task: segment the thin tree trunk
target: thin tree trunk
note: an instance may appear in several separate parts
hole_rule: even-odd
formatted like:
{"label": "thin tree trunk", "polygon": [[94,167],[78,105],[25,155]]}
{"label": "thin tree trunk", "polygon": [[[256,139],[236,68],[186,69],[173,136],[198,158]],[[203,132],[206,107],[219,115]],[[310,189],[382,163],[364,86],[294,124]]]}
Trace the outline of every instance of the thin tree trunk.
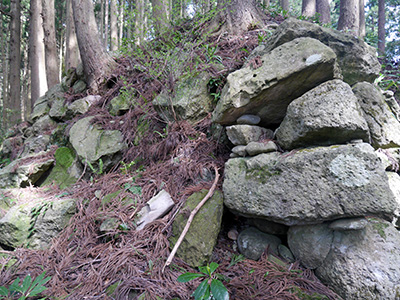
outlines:
{"label": "thin tree trunk", "polygon": [[58,55],[55,30],[54,0],[43,0],[42,5],[42,13],[44,36],[45,52],[46,70],[48,87],[50,88],[55,85],[59,83],[59,70]]}
{"label": "thin tree trunk", "polygon": [[[5,108],[9,100],[9,70],[9,47],[6,46],[9,45],[9,36],[7,33],[5,42],[3,45],[3,68],[3,85],[2,83],[3,88],[2,92],[3,92],[2,98],[3,102],[3,109],[2,114],[3,114],[2,118],[3,124],[7,124],[6,123],[6,116],[4,108]],[[8,31],[9,33],[11,28],[11,23],[10,21],[7,27]],[[3,127],[3,128],[7,127],[5,125]]]}
{"label": "thin tree trunk", "polygon": [[32,99],[30,96],[31,92],[30,75],[30,64],[28,50],[28,45],[23,45],[23,57],[27,59],[24,60],[24,65],[22,69],[22,87],[21,92],[22,96],[21,109],[22,121],[24,121],[28,118],[32,111],[33,103]]}
{"label": "thin tree trunk", "polygon": [[111,75],[112,71],[117,67],[117,63],[112,58],[106,51],[102,45],[99,36],[94,14],[93,5],[91,0],[72,0],[72,4],[74,17],[74,21],[76,30],[79,49],[83,65],[85,76],[88,84],[94,91],[98,91],[99,85],[106,78]]}
{"label": "thin tree trunk", "polygon": [[108,39],[109,33],[108,35],[109,21],[109,1],[107,0],[105,0],[105,7],[104,24],[104,45],[105,49],[108,49]]}
{"label": "thin tree trunk", "polygon": [[152,11],[154,26],[155,31],[156,35],[159,35],[166,31],[170,27],[169,24],[170,19],[169,18],[169,0],[151,0],[152,7]]}
{"label": "thin tree trunk", "polygon": [[65,71],[67,71],[71,68],[76,68],[80,62],[80,56],[77,39],[76,37],[75,26],[73,17],[72,6],[71,0],[66,0],[66,32],[65,43],[66,47],[65,52]]}
{"label": "thin tree trunk", "polygon": [[289,0],[280,0],[280,4],[283,10],[288,12],[290,8],[289,5]]}
{"label": "thin tree trunk", "polygon": [[135,20],[135,43],[138,45],[142,45],[144,40],[145,22],[145,13],[144,0],[136,0],[135,3],[135,9],[136,13]]}
{"label": "thin tree trunk", "polygon": [[386,21],[385,12],[385,1],[383,0],[379,0],[378,3],[378,52],[380,56],[384,56],[385,54],[385,41],[386,37],[385,26]]}
{"label": "thin tree trunk", "polygon": [[42,4],[41,0],[31,0],[30,7],[31,14],[30,27],[29,44],[30,42],[29,51],[29,60],[31,72],[31,101],[33,105],[38,98],[44,95],[48,88],[47,85],[46,69],[45,64],[45,50],[43,41],[44,39],[44,35],[41,18]]}
{"label": "thin tree trunk", "polygon": [[122,44],[123,39],[124,21],[125,21],[124,16],[124,5],[125,5],[121,0],[120,4],[119,17],[119,46],[123,45]]}
{"label": "thin tree trunk", "polygon": [[302,15],[308,17],[312,17],[315,15],[316,11],[316,0],[303,0],[302,3]]}
{"label": "thin tree trunk", "polygon": [[362,39],[364,39],[366,33],[365,22],[365,0],[359,0],[359,31],[358,36]]}
{"label": "thin tree trunk", "polygon": [[100,37],[104,44],[104,9],[105,1],[107,0],[100,0],[100,8],[101,6],[100,13]]}
{"label": "thin tree trunk", "polygon": [[340,14],[338,24],[338,30],[342,30],[347,32],[347,31],[354,35],[359,35],[360,22],[359,18],[360,12],[359,4],[359,0],[340,0]]}
{"label": "thin tree trunk", "polygon": [[6,116],[8,126],[13,125],[17,123],[21,116],[21,82],[20,76],[21,56],[20,45],[21,23],[20,24],[21,11],[20,0],[11,0],[10,3],[11,20],[10,21],[10,31],[9,54],[10,61],[9,82],[11,82],[8,101],[5,104],[6,112]]}
{"label": "thin tree trunk", "polygon": [[110,3],[110,47],[111,51],[115,51],[118,50],[118,32],[117,13],[117,5],[116,0],[111,0]]}
{"label": "thin tree trunk", "polygon": [[316,10],[319,15],[319,19],[322,24],[327,24],[331,22],[330,7],[329,0],[316,0]]}

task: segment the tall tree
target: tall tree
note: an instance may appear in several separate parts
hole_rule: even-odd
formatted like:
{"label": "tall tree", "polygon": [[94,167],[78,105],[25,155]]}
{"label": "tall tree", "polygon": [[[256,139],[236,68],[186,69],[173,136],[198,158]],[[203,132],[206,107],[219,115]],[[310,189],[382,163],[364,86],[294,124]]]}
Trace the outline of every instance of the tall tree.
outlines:
{"label": "tall tree", "polygon": [[20,20],[21,16],[21,7],[20,0],[10,0],[10,31],[9,54],[9,65],[10,69],[9,74],[9,80],[10,84],[9,97],[4,104],[6,111],[6,118],[9,125],[13,125],[17,123],[21,116],[21,84],[20,80],[21,58],[20,42],[21,30],[21,24]]}
{"label": "tall tree", "polygon": [[210,27],[211,32],[218,34],[225,32],[229,32],[231,34],[239,35],[245,32],[256,24],[256,25],[262,27],[265,23],[265,14],[260,8],[256,0],[218,0],[217,10],[220,12],[214,17]]}
{"label": "tall tree", "polygon": [[135,3],[135,42],[138,46],[139,45],[143,44],[145,31],[145,1],[143,0],[136,0]]}
{"label": "tall tree", "polygon": [[378,0],[378,51],[379,55],[385,55],[385,41],[386,37],[385,26],[386,21],[385,10],[385,1],[383,0]]}
{"label": "tall tree", "polygon": [[95,19],[92,1],[90,0],[72,0],[73,13],[79,49],[86,79],[89,86],[95,91],[97,91],[101,82],[112,73],[113,69],[117,68],[117,64],[107,52],[101,43]]}
{"label": "tall tree", "polygon": [[55,26],[55,17],[54,0],[42,0],[42,13],[44,36],[45,54],[46,70],[48,87],[50,88],[55,85],[59,83],[59,67],[57,46]]}
{"label": "tall tree", "polygon": [[66,22],[65,53],[65,69],[66,71],[72,68],[76,68],[80,61],[80,55],[76,35],[74,22],[72,8],[71,0],[66,0]]}
{"label": "tall tree", "polygon": [[153,16],[153,22],[156,35],[158,35],[166,31],[170,26],[170,9],[169,0],[151,0]]}
{"label": "tall tree", "polygon": [[117,5],[116,0],[111,0],[110,3],[110,51],[114,51],[118,50],[118,30],[117,11]]}
{"label": "tall tree", "polygon": [[108,35],[109,19],[109,1],[107,0],[105,0],[104,15],[104,38],[103,43],[104,41],[104,46],[107,50],[108,48],[108,39],[109,33]]}
{"label": "tall tree", "polygon": [[302,15],[308,17],[312,17],[315,15],[316,11],[316,0],[303,0],[302,3]]}
{"label": "tall tree", "polygon": [[44,39],[44,35],[41,18],[42,4],[42,0],[30,0],[30,7],[31,14],[30,23],[29,46],[29,59],[31,71],[31,100],[32,104],[41,96],[47,91],[47,81],[45,63],[45,52],[43,40]]}
{"label": "tall tree", "polygon": [[365,22],[365,0],[359,0],[359,29],[358,36],[362,39],[364,39],[366,33]]}
{"label": "tall tree", "polygon": [[289,4],[289,0],[280,0],[280,4],[283,10],[288,12],[290,9]]}
{"label": "tall tree", "polygon": [[359,0],[340,0],[340,14],[338,24],[338,30],[348,31],[354,35],[359,35],[360,23],[360,15]]}
{"label": "tall tree", "polygon": [[316,0],[316,10],[319,15],[319,19],[322,24],[326,24],[331,22],[330,7],[330,1],[328,0]]}

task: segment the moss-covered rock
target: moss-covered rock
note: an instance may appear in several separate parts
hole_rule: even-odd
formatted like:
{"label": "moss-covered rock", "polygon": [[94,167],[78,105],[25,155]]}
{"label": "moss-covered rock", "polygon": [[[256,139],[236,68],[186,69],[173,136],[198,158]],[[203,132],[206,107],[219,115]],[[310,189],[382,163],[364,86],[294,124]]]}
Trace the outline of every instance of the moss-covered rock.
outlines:
{"label": "moss-covered rock", "polygon": [[61,147],[56,150],[55,155],[56,164],[42,185],[47,185],[55,182],[55,183],[59,185],[62,189],[71,185],[75,183],[78,178],[77,175],[79,174],[71,174],[70,169],[74,165],[72,164],[77,164],[77,160],[74,151],[69,148],[65,147]]}
{"label": "moss-covered rock", "polygon": [[[218,234],[220,230],[223,211],[223,197],[221,191],[216,191],[212,197],[206,202],[196,215],[184,239],[177,252],[177,256],[193,267],[197,267],[205,264],[210,258],[217,239]],[[186,224],[189,214],[207,194],[208,190],[202,190],[201,192],[195,193],[188,198],[187,201],[180,214],[178,214],[173,224],[173,235],[170,239],[171,247],[174,246]]]}

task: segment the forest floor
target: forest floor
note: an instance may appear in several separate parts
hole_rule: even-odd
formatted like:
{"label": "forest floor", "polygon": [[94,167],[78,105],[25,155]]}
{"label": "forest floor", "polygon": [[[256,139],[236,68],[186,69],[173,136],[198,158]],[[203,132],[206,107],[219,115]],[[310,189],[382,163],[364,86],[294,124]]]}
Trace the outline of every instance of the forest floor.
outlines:
{"label": "forest floor", "polygon": [[[153,97],[166,88],[172,92],[176,81],[173,72],[176,49],[188,54],[185,71],[188,75],[207,70],[214,80],[209,84],[210,92],[218,98],[227,75],[244,64],[249,53],[268,37],[268,33],[256,28],[241,37],[223,36],[212,36],[201,38],[201,22],[198,28],[190,29],[184,23],[172,30],[170,36],[161,37],[147,46],[129,49],[118,59],[119,67],[105,85],[101,94],[102,98],[88,114],[96,116],[94,122],[106,129],[117,129],[121,131],[128,146],[120,163],[106,174],[87,174],[73,186],[61,191],[56,186],[31,188],[42,197],[55,198],[71,197],[77,200],[78,211],[67,226],[47,250],[36,250],[21,248],[10,251],[1,251],[7,255],[0,259],[0,284],[10,284],[16,277],[23,278],[29,274],[34,278],[46,270],[46,276],[52,276],[43,294],[50,299],[189,299],[202,279],[180,284],[176,277],[186,272],[199,272],[177,258],[163,271],[163,267],[170,252],[169,239],[174,216],[190,194],[201,189],[210,189],[213,181],[201,181],[203,172],[217,167],[221,176],[218,186],[221,190],[224,165],[229,156],[230,149],[219,141],[219,133],[212,130],[210,116],[195,125],[177,120],[168,124],[161,120],[152,107]],[[274,263],[268,258],[268,250],[258,262],[246,259],[239,255],[234,242],[227,237],[227,232],[233,227],[239,229],[246,222],[226,211],[223,224],[211,261],[219,264],[217,271],[229,292],[230,299],[340,299],[337,295],[319,281],[312,271],[304,268],[298,262],[291,264]],[[139,231],[135,230],[135,217],[148,200],[162,188],[167,190],[174,200],[175,206],[166,216]],[[137,104],[121,116],[111,116],[107,109],[110,99],[122,93],[135,95]],[[103,221],[112,218],[119,220],[121,225],[113,232],[101,233],[100,226]],[[100,200],[105,196],[119,191],[113,201],[104,203]],[[73,101],[87,95],[75,95],[66,93],[67,101]],[[176,157],[184,158],[177,164]],[[4,267],[12,261],[13,266]],[[283,20],[270,20],[278,23]],[[126,199],[134,200],[127,204]],[[144,131],[142,125],[147,124]]]}

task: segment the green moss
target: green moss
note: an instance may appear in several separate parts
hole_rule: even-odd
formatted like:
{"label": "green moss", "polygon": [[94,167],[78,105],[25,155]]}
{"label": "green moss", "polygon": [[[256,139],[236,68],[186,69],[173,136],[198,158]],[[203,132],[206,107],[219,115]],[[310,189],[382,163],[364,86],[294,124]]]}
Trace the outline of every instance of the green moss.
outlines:
{"label": "green moss", "polygon": [[373,229],[385,240],[386,240],[386,236],[385,229],[389,227],[389,224],[383,222],[377,221],[379,220],[374,219],[372,225]]}
{"label": "green moss", "polygon": [[70,167],[74,161],[75,157],[73,150],[70,149],[66,147],[61,147],[57,149],[55,153],[56,164],[60,165],[66,168]]}
{"label": "green moss", "polygon": [[291,287],[291,292],[296,295],[299,299],[308,300],[328,300],[329,298],[327,296],[316,293],[316,292],[311,295],[308,294],[300,288],[298,287],[293,287],[292,289]]}

